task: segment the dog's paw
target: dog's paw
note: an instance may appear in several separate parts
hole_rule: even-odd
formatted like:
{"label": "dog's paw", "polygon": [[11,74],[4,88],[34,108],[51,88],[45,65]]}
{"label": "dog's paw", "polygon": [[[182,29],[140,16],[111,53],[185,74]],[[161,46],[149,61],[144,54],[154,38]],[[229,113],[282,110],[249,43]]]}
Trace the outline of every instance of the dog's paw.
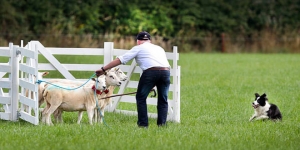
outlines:
{"label": "dog's paw", "polygon": [[249,122],[253,121],[256,117],[257,116],[252,116],[249,120]]}

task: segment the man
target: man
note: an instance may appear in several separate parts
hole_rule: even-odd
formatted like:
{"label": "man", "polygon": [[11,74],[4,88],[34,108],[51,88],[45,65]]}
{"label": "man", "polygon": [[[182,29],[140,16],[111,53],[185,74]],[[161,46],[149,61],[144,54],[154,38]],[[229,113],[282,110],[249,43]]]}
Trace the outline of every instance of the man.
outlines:
{"label": "man", "polygon": [[159,126],[165,126],[167,117],[168,109],[168,94],[170,83],[170,65],[167,59],[164,49],[156,45],[151,43],[151,37],[149,33],[145,31],[139,32],[136,38],[137,42],[137,46],[135,46],[127,52],[121,56],[119,56],[114,60],[105,66],[100,69],[96,71],[97,76],[101,75],[108,69],[112,68],[121,64],[125,64],[134,58],[140,67],[143,71],[137,88],[136,101],[137,106],[138,118],[137,124],[139,127],[143,127],[147,128],[149,124],[148,123],[148,116],[146,99],[151,90],[156,86],[158,98],[157,99],[157,115],[158,113],[157,124]]}

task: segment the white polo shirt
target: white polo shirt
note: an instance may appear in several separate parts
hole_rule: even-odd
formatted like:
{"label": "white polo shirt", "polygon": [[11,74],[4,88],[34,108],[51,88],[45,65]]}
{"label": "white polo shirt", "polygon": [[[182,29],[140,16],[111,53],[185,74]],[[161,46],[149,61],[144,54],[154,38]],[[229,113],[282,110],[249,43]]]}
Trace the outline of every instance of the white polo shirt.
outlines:
{"label": "white polo shirt", "polygon": [[125,64],[132,59],[135,58],[135,59],[139,66],[143,71],[149,68],[154,67],[170,67],[170,65],[167,59],[165,52],[163,48],[157,45],[153,44],[149,42],[143,42],[145,43],[135,46],[127,52],[121,56],[118,56],[122,64]]}

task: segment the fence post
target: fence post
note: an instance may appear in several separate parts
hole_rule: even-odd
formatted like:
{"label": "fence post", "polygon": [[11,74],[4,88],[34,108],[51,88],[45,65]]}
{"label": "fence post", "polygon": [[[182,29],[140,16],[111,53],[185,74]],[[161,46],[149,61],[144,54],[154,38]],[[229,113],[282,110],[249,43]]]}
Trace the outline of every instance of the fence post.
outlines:
{"label": "fence post", "polygon": [[179,74],[180,72],[180,68],[178,68],[178,66],[177,61],[179,60],[178,55],[178,51],[177,46],[173,46],[173,53],[175,57],[174,59],[173,57],[173,74],[174,72],[173,77],[173,86],[174,84],[173,97],[174,102],[173,113],[174,111],[173,120],[176,122],[180,122],[180,83],[179,85],[180,78]]}
{"label": "fence post", "polygon": [[18,111],[19,93],[19,61],[18,57],[19,53],[18,48],[17,46],[13,46],[12,42],[11,44],[10,42],[9,47],[11,51],[11,59],[12,65],[11,78],[10,78],[12,85],[10,92],[11,98],[12,98],[11,105],[11,117],[12,121],[17,121],[18,119]]}
{"label": "fence post", "polygon": [[104,61],[103,65],[107,65],[109,63],[113,60],[113,56],[114,44],[113,42],[104,42]]}

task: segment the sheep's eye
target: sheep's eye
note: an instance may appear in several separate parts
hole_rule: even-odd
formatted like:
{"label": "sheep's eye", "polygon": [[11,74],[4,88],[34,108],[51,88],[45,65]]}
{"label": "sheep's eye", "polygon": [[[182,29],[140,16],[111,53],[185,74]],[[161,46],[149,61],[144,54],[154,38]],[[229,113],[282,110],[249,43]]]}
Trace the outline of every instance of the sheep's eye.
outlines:
{"label": "sheep's eye", "polygon": [[114,78],[111,74],[110,78],[114,79]]}

